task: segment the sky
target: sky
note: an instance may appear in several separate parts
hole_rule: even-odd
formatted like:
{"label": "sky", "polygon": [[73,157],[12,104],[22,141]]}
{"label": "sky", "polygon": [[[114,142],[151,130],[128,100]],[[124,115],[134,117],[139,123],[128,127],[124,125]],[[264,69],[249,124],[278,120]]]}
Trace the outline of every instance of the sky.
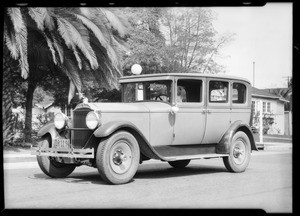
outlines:
{"label": "sky", "polygon": [[217,14],[217,19],[213,23],[216,30],[220,35],[225,34],[235,34],[234,39],[220,50],[221,56],[215,60],[224,66],[227,74],[247,78],[253,86],[253,70],[255,73],[255,79],[254,86],[257,88],[283,88],[287,87],[287,76],[292,76],[292,38],[293,34],[292,21],[292,15],[293,7],[292,3],[268,3],[262,7],[215,7],[209,8]]}

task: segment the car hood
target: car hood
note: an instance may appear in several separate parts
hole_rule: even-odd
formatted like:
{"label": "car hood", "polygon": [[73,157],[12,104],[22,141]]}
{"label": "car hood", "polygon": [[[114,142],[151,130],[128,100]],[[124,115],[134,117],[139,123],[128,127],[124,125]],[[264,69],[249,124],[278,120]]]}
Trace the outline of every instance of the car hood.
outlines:
{"label": "car hood", "polygon": [[102,113],[129,113],[127,112],[134,113],[139,113],[160,112],[169,112],[171,107],[171,105],[163,102],[158,102],[155,101],[151,102],[144,102],[124,103],[100,103],[102,102],[96,103],[82,103],[76,106],[75,110],[83,108],[88,108],[92,110],[99,111]]}

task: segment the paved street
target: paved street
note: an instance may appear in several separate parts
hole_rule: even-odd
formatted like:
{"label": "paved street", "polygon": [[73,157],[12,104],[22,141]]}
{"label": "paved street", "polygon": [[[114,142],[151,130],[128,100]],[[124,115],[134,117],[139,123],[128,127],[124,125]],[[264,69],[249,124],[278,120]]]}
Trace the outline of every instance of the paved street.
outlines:
{"label": "paved street", "polygon": [[253,152],[249,167],[244,173],[231,173],[226,170],[221,159],[210,159],[194,160],[184,170],[177,170],[170,167],[167,163],[151,160],[140,165],[133,182],[123,185],[108,185],[99,177],[97,169],[84,166],[77,168],[68,178],[60,179],[52,179],[43,174],[32,157],[22,161],[16,157],[12,158],[4,157],[4,172],[5,202],[6,208],[134,208],[256,208],[263,209],[268,212],[292,212],[292,150],[276,151],[265,151]]}

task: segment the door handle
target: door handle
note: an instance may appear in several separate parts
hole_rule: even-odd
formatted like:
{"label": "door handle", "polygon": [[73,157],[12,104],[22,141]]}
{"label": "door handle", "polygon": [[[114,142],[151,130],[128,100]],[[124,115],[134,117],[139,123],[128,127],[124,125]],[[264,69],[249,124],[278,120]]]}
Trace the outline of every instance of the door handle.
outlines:
{"label": "door handle", "polygon": [[206,110],[202,110],[202,114],[209,113],[211,113],[211,110],[207,109]]}

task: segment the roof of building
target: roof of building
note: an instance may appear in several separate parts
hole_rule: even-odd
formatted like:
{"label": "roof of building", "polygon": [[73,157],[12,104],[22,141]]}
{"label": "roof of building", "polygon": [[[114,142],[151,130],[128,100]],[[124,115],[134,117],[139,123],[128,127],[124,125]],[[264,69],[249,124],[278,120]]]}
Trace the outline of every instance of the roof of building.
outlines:
{"label": "roof of building", "polygon": [[279,95],[273,94],[268,91],[268,89],[260,89],[253,87],[252,88],[252,97],[257,97],[266,98],[279,100],[285,102],[290,102]]}
{"label": "roof of building", "polygon": [[292,88],[266,88],[268,89],[264,89],[273,94],[279,95],[277,96],[282,96],[282,94],[285,94],[287,96],[291,96],[292,94]]}

